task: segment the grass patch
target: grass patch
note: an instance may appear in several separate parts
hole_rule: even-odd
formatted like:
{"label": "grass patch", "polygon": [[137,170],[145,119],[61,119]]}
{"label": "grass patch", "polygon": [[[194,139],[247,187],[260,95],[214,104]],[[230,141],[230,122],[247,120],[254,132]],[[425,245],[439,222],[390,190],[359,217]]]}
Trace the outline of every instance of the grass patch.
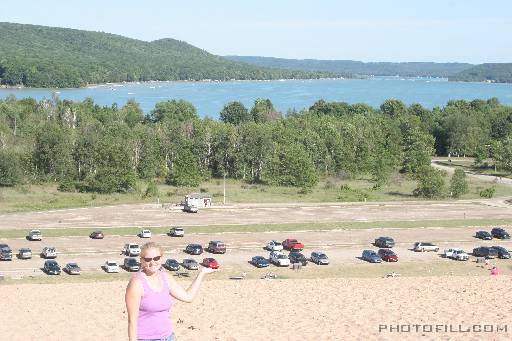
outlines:
{"label": "grass patch", "polygon": [[[512,225],[512,221],[505,219],[455,219],[451,220],[433,220],[411,221],[391,221],[367,222],[302,223],[274,224],[227,225],[189,226],[184,225],[187,234],[194,233],[251,233],[281,231],[323,231],[344,229],[348,230],[355,229],[398,228],[427,228],[432,227],[449,228],[468,227],[472,226],[477,227],[486,227],[499,225],[504,226],[508,226]],[[55,237],[88,236],[95,228],[42,228],[43,237]],[[101,228],[106,236],[111,235],[136,235],[141,229],[137,227],[113,227],[111,228]],[[0,231],[0,238],[23,238],[27,236],[28,231],[19,229],[5,229]],[[160,227],[150,227],[153,234],[165,234],[169,231],[169,227]]]}

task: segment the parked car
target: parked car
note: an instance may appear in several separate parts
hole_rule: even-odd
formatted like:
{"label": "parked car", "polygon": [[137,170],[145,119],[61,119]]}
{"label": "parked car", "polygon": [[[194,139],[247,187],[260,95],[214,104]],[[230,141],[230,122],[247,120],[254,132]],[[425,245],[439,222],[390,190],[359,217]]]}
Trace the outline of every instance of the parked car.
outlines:
{"label": "parked car", "polygon": [[318,251],[316,251],[311,253],[311,261],[319,265],[328,265],[329,263],[329,259],[325,253]]}
{"label": "parked car", "polygon": [[385,249],[379,249],[378,252],[378,256],[380,256],[382,260],[386,261],[387,262],[396,262],[398,261],[398,257],[395,252],[390,249],[389,249],[383,248]]}
{"label": "parked car", "polygon": [[190,204],[186,204],[188,205],[184,205],[184,209],[182,209],[186,212],[191,213],[197,213],[198,211],[198,207],[196,205]]}
{"label": "parked car", "polygon": [[186,247],[185,252],[186,252],[192,255],[199,255],[203,253],[203,247],[199,244],[188,244]]}
{"label": "parked car", "polygon": [[104,265],[104,270],[108,273],[118,273],[119,271],[119,267],[116,261],[107,260]]}
{"label": "parked car", "polygon": [[298,263],[302,265],[305,266],[307,265],[307,259],[302,253],[298,252],[290,252],[288,256],[289,259],[291,264]]}
{"label": "parked car", "polygon": [[58,257],[57,256],[56,248],[52,246],[47,246],[49,247],[44,247],[41,253],[41,256],[46,259],[50,259]]}
{"label": "parked car", "polygon": [[197,270],[199,266],[197,262],[193,259],[184,259],[182,263],[183,267],[189,270]]}
{"label": "parked car", "polygon": [[278,266],[288,266],[290,265],[290,261],[288,257],[286,255],[279,251],[274,251],[270,253],[270,257],[269,258],[271,263],[272,263]]}
{"label": "parked car", "polygon": [[282,244],[284,249],[286,250],[293,251],[291,250],[297,251],[301,251],[304,249],[304,245],[296,240],[297,239],[287,239],[282,242]]}
{"label": "parked car", "polygon": [[283,250],[283,246],[282,243],[275,240],[271,240],[266,246],[266,249],[270,251],[279,251]]}
{"label": "parked car", "polygon": [[491,240],[493,239],[491,234],[489,232],[485,231],[477,231],[475,235],[475,237],[483,240]]}
{"label": "parked car", "polygon": [[258,268],[268,267],[269,265],[269,263],[267,259],[261,256],[255,256],[250,260],[251,264],[252,264]]}
{"label": "parked car", "polygon": [[104,237],[104,235],[102,231],[98,230],[97,231],[93,231],[90,235],[90,238],[93,239],[103,239]]}
{"label": "parked car", "polygon": [[143,229],[139,232],[138,236],[141,238],[151,238],[152,236],[152,234],[150,230],[148,229]]}
{"label": "parked car", "polygon": [[488,259],[490,259],[498,257],[498,251],[493,248],[489,247],[481,246],[483,247],[474,248],[472,253],[473,253],[474,256],[479,257],[484,257]]}
{"label": "parked car", "polygon": [[501,239],[510,239],[510,236],[508,232],[502,228],[500,228],[496,227],[491,230],[491,234],[494,238]]}
{"label": "parked car", "polygon": [[371,263],[381,263],[382,261],[382,259],[375,251],[371,250],[364,250],[362,254],[362,259],[367,261]]}
{"label": "parked car", "polygon": [[223,241],[210,241],[206,250],[212,253],[218,253],[222,254],[226,253],[226,247]]}
{"label": "parked car", "polygon": [[40,230],[36,229],[29,231],[28,237],[27,235],[28,240],[33,241],[41,241],[42,239],[42,234]]}
{"label": "parked car", "polygon": [[446,258],[450,258],[452,259],[461,261],[465,261],[469,260],[469,255],[463,250],[459,248],[450,248],[444,251],[444,255]]}
{"label": "parked car", "polygon": [[61,269],[56,260],[46,260],[43,267],[44,272],[45,272],[49,275],[60,275],[61,271]]}
{"label": "parked car", "polygon": [[163,265],[165,268],[171,271],[178,271],[180,268],[180,266],[177,260],[168,258]]}
{"label": "parked car", "polygon": [[492,248],[496,250],[498,254],[498,258],[506,259],[510,259],[511,257],[509,251],[503,247],[499,246],[492,246]]}
{"label": "parked car", "polygon": [[81,270],[77,263],[67,263],[64,269],[63,270],[70,275],[80,275],[81,271]]}
{"label": "parked car", "polygon": [[18,254],[18,258],[21,259],[31,259],[32,257],[32,252],[30,248],[20,248]]}
{"label": "parked car", "polygon": [[219,265],[217,261],[213,258],[204,258],[202,263],[201,264],[205,267],[211,268],[214,269],[218,269],[219,267]]}
{"label": "parked car", "polygon": [[0,244],[0,260],[8,261],[12,261],[12,249],[6,244]]}
{"label": "parked car", "polygon": [[432,251],[437,252],[439,251],[439,247],[434,244],[430,242],[416,242],[414,245],[413,250],[417,252]]}
{"label": "parked car", "polygon": [[140,263],[136,258],[128,257],[124,259],[123,265],[125,270],[128,271],[139,271],[140,269]]}
{"label": "parked car", "polygon": [[395,243],[393,238],[389,237],[380,237],[376,239],[375,238],[374,244],[376,247],[385,248],[391,248],[395,246]]}
{"label": "parked car", "polygon": [[141,250],[138,244],[134,243],[128,243],[124,246],[122,254],[129,256],[139,256],[141,252]]}
{"label": "parked car", "polygon": [[169,232],[169,235],[173,237],[183,237],[184,235],[184,229],[181,227],[172,227]]}

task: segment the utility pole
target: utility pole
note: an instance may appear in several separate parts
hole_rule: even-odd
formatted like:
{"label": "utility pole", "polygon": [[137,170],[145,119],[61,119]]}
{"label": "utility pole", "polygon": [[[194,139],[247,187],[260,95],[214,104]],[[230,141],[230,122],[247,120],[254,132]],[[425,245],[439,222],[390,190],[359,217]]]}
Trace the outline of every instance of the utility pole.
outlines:
{"label": "utility pole", "polygon": [[223,203],[225,206],[226,202],[226,171],[224,171],[224,175],[223,179],[224,177],[223,186]]}

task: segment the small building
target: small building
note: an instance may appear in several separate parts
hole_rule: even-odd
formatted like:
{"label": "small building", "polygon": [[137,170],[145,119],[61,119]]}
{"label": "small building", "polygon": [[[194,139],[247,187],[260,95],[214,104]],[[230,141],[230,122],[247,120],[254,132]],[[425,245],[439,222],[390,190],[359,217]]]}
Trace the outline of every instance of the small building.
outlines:
{"label": "small building", "polygon": [[212,206],[212,198],[210,194],[206,193],[190,193],[189,195],[185,196],[185,199],[184,204],[190,206],[195,206],[199,208],[209,207]]}

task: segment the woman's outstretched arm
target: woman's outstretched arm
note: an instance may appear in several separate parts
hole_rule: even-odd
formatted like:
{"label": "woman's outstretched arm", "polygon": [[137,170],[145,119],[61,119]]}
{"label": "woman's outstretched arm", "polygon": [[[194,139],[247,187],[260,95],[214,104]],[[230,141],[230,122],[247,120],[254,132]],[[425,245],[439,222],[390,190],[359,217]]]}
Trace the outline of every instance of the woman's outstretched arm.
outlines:
{"label": "woman's outstretched arm", "polygon": [[171,295],[175,298],[181,301],[189,303],[193,301],[198,291],[202,281],[205,275],[216,271],[218,271],[210,268],[202,267],[197,276],[190,286],[186,290],[169,275],[167,275],[169,286],[169,290]]}

